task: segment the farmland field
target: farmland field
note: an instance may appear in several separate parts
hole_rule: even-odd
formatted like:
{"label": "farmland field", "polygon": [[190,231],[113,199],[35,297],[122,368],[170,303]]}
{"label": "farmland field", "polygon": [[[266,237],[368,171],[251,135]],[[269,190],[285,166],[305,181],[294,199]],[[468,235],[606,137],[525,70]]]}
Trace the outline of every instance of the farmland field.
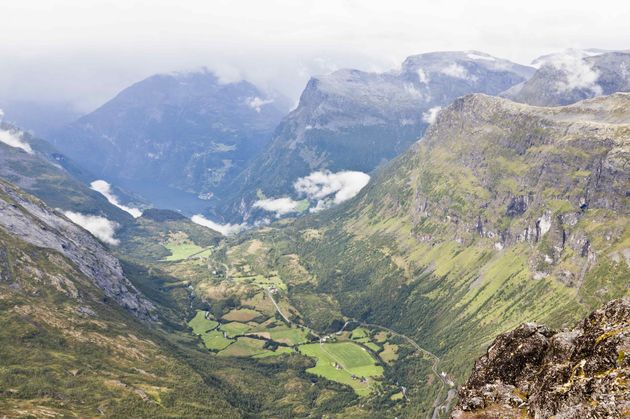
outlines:
{"label": "farmland field", "polygon": [[204,311],[198,310],[194,318],[187,323],[192,329],[194,334],[201,335],[206,332],[210,330],[214,329],[220,324],[213,320],[206,318],[207,313]]}
{"label": "farmland field", "polygon": [[224,315],[223,315],[222,319],[229,321],[248,322],[253,320],[261,316],[261,312],[249,309],[244,308],[240,309],[235,309],[231,311]]}
{"label": "farmland field", "polygon": [[232,344],[225,349],[219,352],[219,356],[249,357],[263,354],[267,352],[271,352],[264,349],[265,341],[246,337],[239,337],[237,341]]}
{"label": "farmland field", "polygon": [[288,345],[295,345],[303,343],[307,341],[308,332],[302,329],[296,328],[291,328],[284,326],[279,326],[279,327],[268,329],[268,331],[272,339],[277,342],[284,343]]}
{"label": "farmland field", "polygon": [[207,349],[215,351],[219,351],[224,349],[230,345],[234,341],[230,339],[224,337],[223,333],[217,330],[213,330],[213,331],[202,334],[201,337]]}
{"label": "farmland field", "polygon": [[[383,372],[383,367],[375,365],[375,361],[367,351],[358,345],[350,342],[322,344],[318,343],[299,346],[300,353],[316,358],[317,362],[316,366],[307,370],[307,372],[344,384],[351,386],[358,395],[364,396],[370,393],[373,382],[373,378],[382,376]],[[353,379],[352,375],[368,378],[367,382],[362,382],[358,379]]]}
{"label": "farmland field", "polygon": [[232,337],[244,334],[251,330],[251,326],[243,323],[237,322],[229,322],[231,323],[222,324],[219,328],[227,333],[228,337]]}
{"label": "farmland field", "polygon": [[205,249],[193,243],[176,243],[171,242],[163,244],[163,246],[172,253],[162,260],[170,262],[183,260],[188,258],[194,255],[197,257],[205,257],[210,255],[212,251],[211,249]]}

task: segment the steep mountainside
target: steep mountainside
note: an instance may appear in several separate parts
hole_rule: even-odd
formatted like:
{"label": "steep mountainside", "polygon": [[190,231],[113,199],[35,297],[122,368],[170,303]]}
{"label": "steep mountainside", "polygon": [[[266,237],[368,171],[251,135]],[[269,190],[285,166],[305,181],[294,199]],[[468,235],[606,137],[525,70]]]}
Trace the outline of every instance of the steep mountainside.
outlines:
{"label": "steep mountainside", "polygon": [[14,184],[45,201],[50,206],[67,211],[101,216],[121,224],[131,221],[132,217],[124,211],[111,204],[99,193],[89,188],[84,182],[88,183],[93,179],[92,175],[80,168],[64,155],[60,153],[47,143],[7,123],[0,122],[0,177]]}
{"label": "steep mountainside", "polygon": [[542,106],[554,106],[571,104],[581,100],[614,93],[630,91],[630,52],[609,52],[593,50],[571,50],[566,52],[543,57],[534,62],[540,67],[531,78],[507,91],[502,95],[518,102]]}
{"label": "steep mountainside", "polygon": [[[200,338],[192,334],[186,324],[203,302],[190,302],[187,288],[178,288],[183,294],[182,304],[160,291],[176,280],[154,268],[150,270],[126,261],[122,264],[89,234],[38,200],[0,180],[0,360],[0,412],[7,417],[198,417],[221,418],[329,415],[357,398],[351,391],[338,385],[313,380],[303,372],[315,363],[296,354],[257,360],[213,356],[203,345]],[[169,231],[180,233],[176,224],[185,222],[172,213],[149,211],[144,222],[167,222]]]}
{"label": "steep mountainside", "polygon": [[[345,316],[390,327],[407,335],[442,358],[441,368],[460,379],[468,374],[472,362],[496,335],[525,321],[543,321],[555,327],[571,323],[601,303],[629,293],[630,269],[630,94],[617,94],[559,108],[537,108],[479,94],[457,100],[441,113],[420,142],[386,168],[356,198],[338,208],[276,228],[271,244],[295,258],[293,263],[309,273],[297,275],[291,291],[294,303],[303,313],[338,304]],[[303,297],[307,294],[334,295],[334,303]]]}
{"label": "steep mountainside", "polygon": [[[119,261],[97,240],[89,233],[40,201],[23,193],[7,182],[0,180],[0,226],[15,239],[25,242],[29,245],[54,251],[70,261],[82,275],[90,279],[96,287],[100,288],[105,295],[140,318],[155,318],[153,313],[155,309],[151,303],[140,295],[133,285],[124,276]],[[78,295],[79,290],[69,285],[73,293]],[[58,278],[61,288],[64,284],[63,279]]]}
{"label": "steep mountainside", "polygon": [[148,183],[195,193],[212,193],[223,182],[236,174],[251,157],[257,154],[270,139],[273,130],[284,114],[283,108],[249,82],[223,83],[212,73],[202,72],[152,76],[127,88],[103,106],[56,133],[51,139],[58,148],[97,175],[113,183],[130,183],[136,192],[151,194]]}
{"label": "steep mountainside", "polygon": [[275,132],[273,140],[266,149],[234,182],[223,208],[224,214],[236,213],[247,219],[253,202],[262,197],[273,198],[288,196],[300,198],[292,186],[296,180],[313,172],[325,170],[335,172],[345,170],[370,172],[383,162],[400,154],[414,141],[419,138],[442,106],[446,106],[457,97],[474,92],[496,94],[526,79],[535,70],[477,52],[438,52],[412,56],[405,60],[400,70],[383,73],[371,73],[355,70],[341,70],[328,75],[315,77],[310,80],[301,96],[299,106],[285,118]]}
{"label": "steep mountainside", "polygon": [[555,331],[541,325],[527,323],[512,331],[499,336],[492,344],[485,355],[476,362],[471,377],[461,390],[459,404],[453,416],[457,418],[551,417],[558,418],[595,417],[624,417],[630,414],[630,393],[627,380],[630,373],[630,363],[627,354],[630,349],[630,299],[614,300],[591,314],[572,330]]}

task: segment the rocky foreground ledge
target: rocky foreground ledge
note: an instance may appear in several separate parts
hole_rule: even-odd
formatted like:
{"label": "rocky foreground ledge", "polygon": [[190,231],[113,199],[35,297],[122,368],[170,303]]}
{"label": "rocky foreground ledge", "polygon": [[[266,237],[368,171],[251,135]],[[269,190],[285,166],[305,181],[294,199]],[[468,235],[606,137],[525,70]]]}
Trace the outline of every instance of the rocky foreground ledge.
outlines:
{"label": "rocky foreground ledge", "polygon": [[630,298],[611,301],[602,308],[593,312],[572,331],[554,331],[540,324],[526,323],[511,331],[497,337],[484,356],[477,360],[472,375],[459,392],[460,400],[453,414],[453,418],[503,418],[507,417],[564,418],[587,418],[630,417]]}

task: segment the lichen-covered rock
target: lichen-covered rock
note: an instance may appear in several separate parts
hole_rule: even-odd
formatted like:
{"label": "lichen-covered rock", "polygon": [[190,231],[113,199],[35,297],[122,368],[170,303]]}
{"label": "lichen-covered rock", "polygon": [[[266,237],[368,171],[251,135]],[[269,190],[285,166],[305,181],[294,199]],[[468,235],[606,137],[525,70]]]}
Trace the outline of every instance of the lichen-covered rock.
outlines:
{"label": "lichen-covered rock", "polygon": [[452,416],[458,418],[481,417],[533,417],[537,418],[620,417],[630,415],[630,389],[627,382],[630,377],[630,362],[627,357],[630,347],[630,297],[612,301],[583,320],[576,329],[569,331],[553,331],[544,326],[528,323],[497,337],[484,356],[477,361],[468,382],[459,391],[460,400]]}

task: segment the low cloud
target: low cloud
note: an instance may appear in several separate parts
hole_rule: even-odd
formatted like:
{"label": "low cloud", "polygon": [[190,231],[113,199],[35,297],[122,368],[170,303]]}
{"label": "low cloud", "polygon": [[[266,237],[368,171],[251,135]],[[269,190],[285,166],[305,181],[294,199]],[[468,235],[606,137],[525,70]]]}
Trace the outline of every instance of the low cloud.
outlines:
{"label": "low cloud", "polygon": [[69,211],[65,211],[64,215],[73,222],[83,228],[102,241],[111,245],[118,245],[119,241],[114,237],[118,224],[104,217],[91,215],[87,215],[76,212]]}
{"label": "low cloud", "polygon": [[206,218],[200,214],[196,214],[191,217],[191,221],[197,224],[211,229],[220,233],[225,236],[229,236],[237,233],[241,231],[246,228],[246,224],[220,224],[210,220]]}
{"label": "low cloud", "polygon": [[581,89],[590,90],[593,94],[598,95],[603,94],[603,90],[597,82],[600,75],[598,71],[593,68],[584,58],[593,55],[587,52],[578,50],[568,50],[563,53],[553,54],[545,59],[541,64],[551,66],[559,70],[564,73],[565,79],[557,83],[557,89],[561,92],[568,92],[575,89]]}
{"label": "low cloud", "polygon": [[265,199],[256,201],[253,205],[253,207],[262,209],[266,211],[273,212],[275,213],[277,217],[298,211],[297,207],[298,207],[299,202],[287,197],[271,199]]}
{"label": "low cloud", "polygon": [[111,192],[111,185],[107,182],[103,180],[97,180],[90,183],[90,188],[100,193],[113,205],[130,214],[135,218],[142,216],[142,211],[139,209],[134,207],[130,207],[122,204],[118,201],[118,197]]}
{"label": "low cloud", "polygon": [[439,112],[440,112],[442,108],[441,106],[437,106],[431,108],[427,111],[423,113],[422,118],[423,121],[429,124],[433,124],[435,121]]}
{"label": "low cloud", "polygon": [[471,78],[467,70],[462,66],[456,63],[453,63],[448,66],[440,70],[442,71],[440,72],[451,77],[462,79],[469,79]]}
{"label": "low cloud", "polygon": [[[33,151],[31,147],[27,142],[22,139],[22,132],[15,130],[4,130],[0,129],[0,142],[4,143],[9,146],[21,149],[29,154],[33,154]],[[2,114],[0,114],[0,122],[2,118]]]}
{"label": "low cloud", "polygon": [[318,211],[343,202],[348,200],[357,195],[360,191],[370,181],[370,176],[365,173],[356,171],[343,171],[335,173],[328,171],[317,171],[305,177],[299,178],[294,184],[294,188],[297,193],[305,195],[310,200],[318,200],[316,207],[310,211]]}
{"label": "low cloud", "polygon": [[257,97],[252,97],[247,99],[247,105],[251,108],[255,110],[260,114],[262,106],[273,103],[275,101],[272,99],[263,99],[259,97],[255,96]]}

